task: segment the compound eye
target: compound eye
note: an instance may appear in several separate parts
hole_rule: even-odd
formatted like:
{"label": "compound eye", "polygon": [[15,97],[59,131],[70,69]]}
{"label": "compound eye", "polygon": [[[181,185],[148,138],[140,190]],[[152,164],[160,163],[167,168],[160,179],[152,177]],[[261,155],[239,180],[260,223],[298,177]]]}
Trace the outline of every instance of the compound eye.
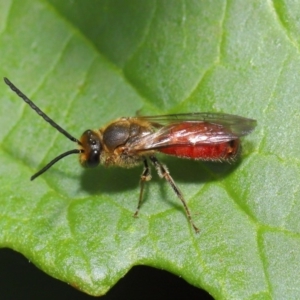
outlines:
{"label": "compound eye", "polygon": [[96,150],[92,150],[89,155],[88,158],[88,160],[86,162],[86,166],[89,167],[97,167],[99,165],[100,161],[100,152]]}
{"label": "compound eye", "polygon": [[80,140],[83,150],[82,148],[83,151],[80,156],[80,163],[85,167],[95,167],[99,165],[102,148],[101,142],[99,137],[95,132],[91,130],[86,130],[82,135]]}

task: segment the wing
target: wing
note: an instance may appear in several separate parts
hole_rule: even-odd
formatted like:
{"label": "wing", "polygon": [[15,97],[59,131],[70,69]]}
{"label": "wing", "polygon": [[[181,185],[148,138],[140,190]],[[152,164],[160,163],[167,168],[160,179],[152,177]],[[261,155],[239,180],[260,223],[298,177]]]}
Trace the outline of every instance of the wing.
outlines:
{"label": "wing", "polygon": [[136,151],[158,149],[162,147],[180,145],[188,145],[192,146],[202,144],[214,144],[226,142],[237,139],[242,136],[249,134],[256,127],[256,121],[254,120],[234,115],[218,113],[189,113],[187,114],[180,114],[156,116],[143,116],[138,118],[149,122],[156,131],[150,134],[144,136],[140,139],[132,143],[129,150]]}
{"label": "wing", "polygon": [[255,128],[257,124],[256,120],[250,119],[235,115],[220,113],[209,113],[205,112],[203,113],[195,113],[173,114],[167,115],[149,116],[145,116],[137,117],[152,123],[156,124],[156,126],[161,127],[170,124],[184,122],[206,122],[221,125],[225,128],[230,131],[238,137],[246,135],[250,133]]}

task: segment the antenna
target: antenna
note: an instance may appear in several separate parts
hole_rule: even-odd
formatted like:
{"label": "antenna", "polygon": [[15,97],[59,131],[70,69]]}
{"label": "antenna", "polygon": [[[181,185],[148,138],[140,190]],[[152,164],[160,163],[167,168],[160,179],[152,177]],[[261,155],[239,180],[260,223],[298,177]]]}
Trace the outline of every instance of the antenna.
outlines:
{"label": "antenna", "polygon": [[32,181],[39,176],[45,172],[53,165],[58,161],[63,158],[71,154],[78,154],[82,152],[84,150],[75,149],[74,150],[70,150],[64,153],[63,153],[55,158],[51,161],[44,167],[39,171],[32,176],[31,176],[30,180]]}
{"label": "antenna", "polygon": [[[74,137],[61,127],[49,117],[39,108],[22,92],[8,79],[5,76],[4,79],[5,82],[11,89],[14,92],[22,99],[39,115],[47,122],[61,133],[64,135],[73,142],[76,142],[77,144],[82,146],[82,144],[79,140]],[[55,158],[39,171],[32,176],[30,180],[33,180],[48,170],[50,167],[63,158],[71,154],[78,154],[84,152],[84,150],[80,149],[74,149],[63,153]]]}
{"label": "antenna", "polygon": [[10,80],[5,77],[4,78],[5,83],[11,88],[12,92],[13,91],[29,105],[33,110],[37,112],[38,116],[39,115],[47,122],[53,127],[57,129],[58,131],[64,135],[69,139],[74,142],[79,143],[77,144],[81,145],[80,141],[74,137],[61,127],[49,117],[31,101],[28,97],[15,86]]}

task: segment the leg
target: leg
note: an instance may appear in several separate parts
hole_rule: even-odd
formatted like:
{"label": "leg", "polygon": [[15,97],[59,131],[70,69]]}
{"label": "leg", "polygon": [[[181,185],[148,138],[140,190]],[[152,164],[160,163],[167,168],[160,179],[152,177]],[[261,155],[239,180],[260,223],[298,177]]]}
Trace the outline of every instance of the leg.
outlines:
{"label": "leg", "polygon": [[140,183],[140,193],[138,205],[136,211],[134,215],[134,217],[137,217],[139,212],[140,207],[141,207],[143,195],[144,189],[144,183],[151,180],[151,174],[150,169],[147,161],[145,157],[143,161],[144,163],[144,168],[143,172],[141,176]]}
{"label": "leg", "polygon": [[170,175],[166,167],[157,160],[155,156],[150,156],[149,158],[155,167],[160,177],[161,177],[165,178],[168,183],[169,183],[176,194],[181,201],[183,205],[187,215],[188,219],[197,234],[199,231],[199,230],[194,223],[192,219],[190,211],[184,198],[182,193],[178,187],[176,185],[173,179]]}

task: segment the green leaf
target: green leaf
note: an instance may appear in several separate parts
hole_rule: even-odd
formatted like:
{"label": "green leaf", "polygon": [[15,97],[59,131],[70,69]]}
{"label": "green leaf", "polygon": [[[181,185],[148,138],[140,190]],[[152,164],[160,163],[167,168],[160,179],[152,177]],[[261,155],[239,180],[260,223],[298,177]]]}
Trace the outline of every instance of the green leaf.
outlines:
{"label": "green leaf", "polygon": [[220,111],[258,119],[256,132],[244,139],[244,150],[241,160],[234,165],[212,164],[161,157],[184,194],[195,221],[202,231],[198,234],[193,233],[180,202],[168,186],[153,173],[153,180],[148,184],[138,220],[132,217],[138,202],[140,168],[82,170],[74,156],[66,158],[33,182],[29,181],[30,176],[55,156],[76,146],[42,120],[3,83],[1,88],[0,133],[0,245],[17,250],[46,272],[92,295],[103,295],[135,265],[147,265],[167,270],[204,289],[217,299],[300,299],[300,223],[298,217],[300,210],[300,153],[300,132],[299,128],[300,96],[299,74],[300,66],[300,35],[299,6],[297,1],[255,1],[251,0],[219,1],[140,1],[136,0],[78,1],[8,1],[0,0],[0,73],[12,81],[55,121],[78,138],[84,130],[98,128],[117,117],[134,115],[138,111],[149,115],[195,111]]}

